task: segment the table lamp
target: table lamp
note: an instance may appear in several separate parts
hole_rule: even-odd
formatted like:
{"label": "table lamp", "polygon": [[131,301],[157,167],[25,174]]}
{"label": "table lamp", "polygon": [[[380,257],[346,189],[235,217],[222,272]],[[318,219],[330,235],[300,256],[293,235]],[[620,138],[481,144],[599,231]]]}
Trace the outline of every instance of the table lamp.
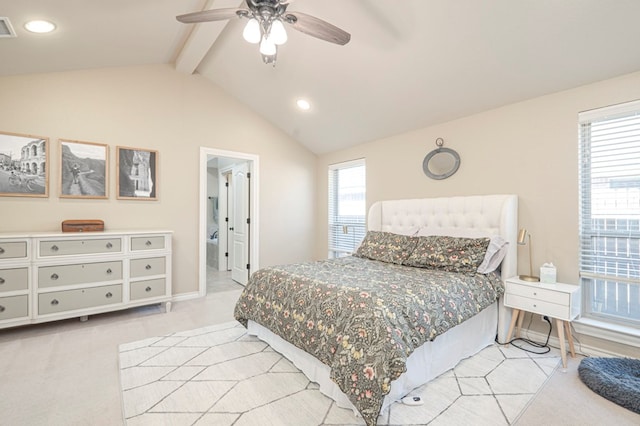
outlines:
{"label": "table lamp", "polygon": [[525,281],[534,282],[538,282],[540,281],[539,277],[532,275],[533,271],[532,262],[532,249],[531,236],[524,227],[519,230],[517,241],[517,245],[526,245],[526,239],[528,236],[529,250],[529,267],[530,265],[529,275],[519,275],[519,279]]}

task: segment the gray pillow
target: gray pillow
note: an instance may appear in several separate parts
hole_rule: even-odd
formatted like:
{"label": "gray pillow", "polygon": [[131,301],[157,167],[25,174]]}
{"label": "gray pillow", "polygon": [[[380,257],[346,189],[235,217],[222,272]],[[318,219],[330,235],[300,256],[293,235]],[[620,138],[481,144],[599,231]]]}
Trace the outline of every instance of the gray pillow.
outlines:
{"label": "gray pillow", "polygon": [[424,236],[418,238],[418,242],[416,247],[411,254],[403,263],[403,265],[417,267],[449,271],[450,272],[476,272],[479,266],[483,261],[491,238],[467,238],[444,236]]}
{"label": "gray pillow", "polygon": [[410,236],[378,231],[368,231],[363,241],[356,251],[355,256],[390,263],[401,264],[408,258],[415,248],[419,238]]}

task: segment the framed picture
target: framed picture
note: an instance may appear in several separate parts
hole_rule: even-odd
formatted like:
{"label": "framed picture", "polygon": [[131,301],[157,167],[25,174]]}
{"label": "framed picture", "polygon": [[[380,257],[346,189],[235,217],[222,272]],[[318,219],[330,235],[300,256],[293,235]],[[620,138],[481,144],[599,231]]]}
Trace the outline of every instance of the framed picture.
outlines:
{"label": "framed picture", "polygon": [[104,199],[108,198],[108,146],[104,144],[67,140],[60,139],[60,198],[77,198]]}
{"label": "framed picture", "polygon": [[49,139],[45,137],[0,132],[0,196],[48,197],[49,175],[49,164],[48,160],[49,154]]}
{"label": "framed picture", "polygon": [[122,147],[117,147],[117,199],[124,199],[147,200],[157,200],[157,169],[158,153],[157,151],[134,148]]}

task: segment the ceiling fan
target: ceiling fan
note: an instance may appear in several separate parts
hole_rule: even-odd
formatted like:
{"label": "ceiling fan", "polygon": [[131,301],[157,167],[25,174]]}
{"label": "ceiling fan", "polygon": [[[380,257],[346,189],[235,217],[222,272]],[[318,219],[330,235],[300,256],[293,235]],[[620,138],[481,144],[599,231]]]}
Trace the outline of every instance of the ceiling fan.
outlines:
{"label": "ceiling fan", "polygon": [[350,41],[350,34],[339,28],[327,22],[313,16],[298,12],[287,12],[289,0],[246,0],[247,9],[242,8],[238,9],[230,8],[214,9],[180,15],[175,18],[181,23],[196,23],[225,20],[236,17],[249,19],[243,33],[244,39],[253,44],[260,43],[260,52],[265,64],[275,63],[277,54],[277,46],[286,42],[287,36],[283,23],[287,24],[294,29],[306,34],[335,44],[344,45]]}

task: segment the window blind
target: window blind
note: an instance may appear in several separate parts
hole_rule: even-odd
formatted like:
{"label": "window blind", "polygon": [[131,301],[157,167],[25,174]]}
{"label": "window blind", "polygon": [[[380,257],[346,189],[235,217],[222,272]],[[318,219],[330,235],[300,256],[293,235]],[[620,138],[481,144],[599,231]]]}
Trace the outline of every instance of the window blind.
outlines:
{"label": "window blind", "polygon": [[328,173],[328,226],[329,234],[328,239],[329,257],[334,258],[349,254],[355,251],[366,234],[366,172],[364,159],[361,159],[338,164],[330,165]]}
{"label": "window blind", "polygon": [[579,114],[580,163],[579,168],[580,222],[580,274],[583,287],[583,311],[585,315],[611,321],[640,323],[640,100],[619,105],[589,111]]}

